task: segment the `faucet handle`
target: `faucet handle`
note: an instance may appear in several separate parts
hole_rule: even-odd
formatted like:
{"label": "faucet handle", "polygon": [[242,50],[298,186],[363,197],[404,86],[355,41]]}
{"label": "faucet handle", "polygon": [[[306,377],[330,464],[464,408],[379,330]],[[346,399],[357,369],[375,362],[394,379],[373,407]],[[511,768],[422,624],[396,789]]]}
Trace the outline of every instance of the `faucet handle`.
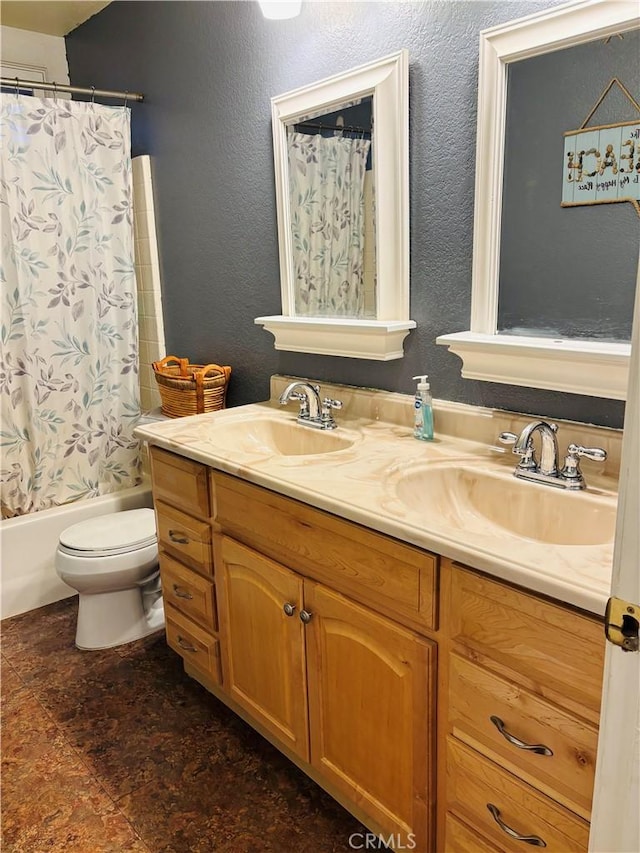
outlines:
{"label": "faucet handle", "polygon": [[337,410],[342,409],[343,405],[341,401],[326,397],[322,399],[321,410],[321,420],[325,428],[334,428],[336,425],[331,414],[331,410]]}
{"label": "faucet handle", "polygon": [[585,457],[593,461],[604,462],[607,458],[607,452],[602,448],[595,447],[589,448],[571,443],[567,449],[568,456],[575,458]]}
{"label": "faucet handle", "polygon": [[563,466],[560,473],[568,488],[577,489],[581,489],[585,488],[585,482],[579,466],[579,459],[582,457],[595,461],[604,462],[608,456],[604,449],[596,447],[588,448],[573,443],[568,446],[566,455]]}
{"label": "faucet handle", "polygon": [[[531,438],[527,441],[527,444],[523,453],[513,448],[512,453],[521,456],[520,461],[517,466],[517,470],[533,470],[537,468],[537,462],[534,455],[534,447]],[[515,445],[519,437],[514,433],[506,431],[499,434],[498,439],[501,443],[509,445]]]}

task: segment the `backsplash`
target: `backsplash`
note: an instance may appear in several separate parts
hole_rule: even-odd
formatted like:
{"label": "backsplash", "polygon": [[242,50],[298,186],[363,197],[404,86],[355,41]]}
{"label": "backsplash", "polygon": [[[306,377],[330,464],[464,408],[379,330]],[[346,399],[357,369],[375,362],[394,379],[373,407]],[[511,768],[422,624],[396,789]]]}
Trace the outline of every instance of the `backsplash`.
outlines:
{"label": "backsplash", "polygon": [[[498,442],[498,435],[505,431],[519,433],[534,417],[530,415],[434,399],[434,432],[439,434],[480,443],[513,459],[514,468],[517,461],[508,448]],[[308,381],[320,385],[321,395],[339,399],[343,404],[343,409],[335,414],[339,424],[341,415],[384,421],[409,428],[413,427],[413,396],[375,389],[328,383],[302,377],[275,374],[271,377],[270,400],[275,403],[286,386],[293,381]],[[601,447],[607,451],[607,459],[604,463],[588,462],[584,465],[585,476],[601,475],[617,480],[619,476],[623,432],[619,430],[564,420],[550,418],[558,427],[558,442],[561,459],[569,443]]]}

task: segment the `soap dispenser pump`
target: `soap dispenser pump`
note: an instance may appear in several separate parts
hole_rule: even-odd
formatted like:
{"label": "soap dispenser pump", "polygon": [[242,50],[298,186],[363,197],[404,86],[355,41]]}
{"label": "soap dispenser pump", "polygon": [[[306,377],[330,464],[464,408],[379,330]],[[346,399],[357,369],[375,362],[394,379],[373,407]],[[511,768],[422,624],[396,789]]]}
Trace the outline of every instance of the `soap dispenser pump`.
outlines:
{"label": "soap dispenser pump", "polygon": [[414,438],[421,440],[434,440],[432,397],[430,390],[430,385],[427,381],[428,375],[413,376],[413,380],[419,380],[415,394],[414,411]]}

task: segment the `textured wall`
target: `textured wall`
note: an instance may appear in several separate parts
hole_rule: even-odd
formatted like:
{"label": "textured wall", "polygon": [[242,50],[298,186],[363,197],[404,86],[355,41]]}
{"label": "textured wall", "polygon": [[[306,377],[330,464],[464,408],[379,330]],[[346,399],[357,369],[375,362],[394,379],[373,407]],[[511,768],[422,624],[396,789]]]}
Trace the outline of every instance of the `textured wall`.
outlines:
{"label": "textured wall", "polygon": [[[118,0],[66,37],[71,79],[76,84],[144,91],[145,103],[133,107],[134,152],[153,155],[168,351],[199,361],[220,360],[234,367],[228,403],[235,405],[267,397],[269,375],[278,372],[312,376],[322,380],[411,392],[413,374],[429,372],[435,397],[621,427],[623,404],[460,379],[460,360],[434,342],[438,334],[468,329],[470,306],[478,36],[479,30],[556,4],[548,0],[495,2],[304,2],[301,16],[289,21],[265,21],[255,2],[125,2]],[[419,325],[405,341],[405,358],[387,363],[275,352],[271,336],[252,322],[256,316],[280,313],[280,299],[269,98],[404,48],[410,53],[411,230],[411,316]]]}

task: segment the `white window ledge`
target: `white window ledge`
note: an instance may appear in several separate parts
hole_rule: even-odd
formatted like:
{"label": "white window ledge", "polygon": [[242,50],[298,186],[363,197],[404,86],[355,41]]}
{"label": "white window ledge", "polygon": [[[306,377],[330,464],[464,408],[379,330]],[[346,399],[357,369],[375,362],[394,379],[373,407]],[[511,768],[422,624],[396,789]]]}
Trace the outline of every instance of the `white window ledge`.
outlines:
{"label": "white window ledge", "polygon": [[581,395],[626,400],[631,344],[502,335],[490,335],[467,331],[437,337],[436,343],[445,345],[463,361],[461,373],[464,378],[573,393]]}
{"label": "white window ledge", "polygon": [[403,358],[403,342],[410,330],[416,327],[415,321],[409,320],[398,321],[341,319],[333,317],[324,318],[275,315],[255,318],[255,323],[261,325],[275,336],[275,350],[320,354],[383,361]]}

